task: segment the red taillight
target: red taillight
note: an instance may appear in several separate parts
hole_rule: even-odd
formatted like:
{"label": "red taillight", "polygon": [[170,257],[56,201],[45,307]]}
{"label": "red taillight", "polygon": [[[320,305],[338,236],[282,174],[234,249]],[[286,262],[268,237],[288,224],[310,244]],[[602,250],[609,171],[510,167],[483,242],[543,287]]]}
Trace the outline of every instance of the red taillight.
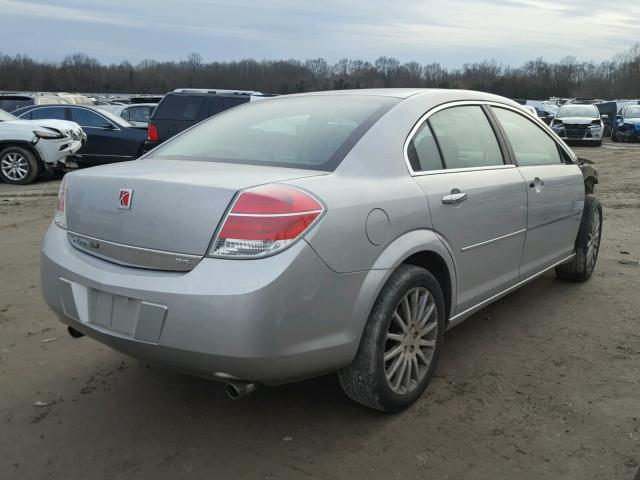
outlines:
{"label": "red taillight", "polygon": [[66,180],[67,179],[63,178],[59,191],[58,195],[57,204],[54,215],[54,223],[58,226],[62,228],[66,229],[66,216],[65,212],[66,190]]}
{"label": "red taillight", "polygon": [[159,140],[159,136],[158,131],[156,124],[150,122],[148,125],[148,140],[151,141],[157,141]]}
{"label": "red taillight", "polygon": [[211,254],[215,256],[237,258],[253,258],[269,255],[287,248],[308,230],[320,217],[324,211],[323,205],[310,194],[289,186],[277,185],[268,185],[242,192],[238,197],[222,226],[214,242]]}

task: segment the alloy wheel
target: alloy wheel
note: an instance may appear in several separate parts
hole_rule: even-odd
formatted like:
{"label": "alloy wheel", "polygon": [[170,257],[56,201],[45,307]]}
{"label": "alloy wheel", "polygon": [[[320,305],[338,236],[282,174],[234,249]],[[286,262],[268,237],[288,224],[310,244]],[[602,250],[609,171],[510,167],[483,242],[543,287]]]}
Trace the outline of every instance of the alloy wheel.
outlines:
{"label": "alloy wheel", "polygon": [[0,161],[0,169],[5,177],[13,181],[20,181],[25,179],[29,172],[29,168],[27,160],[23,155],[17,152],[7,152]]}
{"label": "alloy wheel", "polygon": [[597,257],[600,240],[600,235],[601,223],[600,212],[596,210],[595,214],[593,216],[587,241],[587,271],[593,271]]}
{"label": "alloy wheel", "polygon": [[384,366],[387,382],[392,391],[399,395],[407,395],[416,389],[427,374],[435,353],[438,334],[438,314],[435,300],[426,288],[416,287],[408,291],[402,298],[396,307],[386,335],[384,357]]}

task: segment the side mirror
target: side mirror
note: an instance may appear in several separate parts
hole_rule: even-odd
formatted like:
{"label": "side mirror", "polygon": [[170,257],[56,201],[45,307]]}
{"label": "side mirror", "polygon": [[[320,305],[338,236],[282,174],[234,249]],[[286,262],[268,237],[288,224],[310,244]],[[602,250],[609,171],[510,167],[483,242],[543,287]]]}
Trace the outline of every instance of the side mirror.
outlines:
{"label": "side mirror", "polygon": [[115,128],[113,124],[109,123],[105,123],[100,127],[106,130],[114,130]]}

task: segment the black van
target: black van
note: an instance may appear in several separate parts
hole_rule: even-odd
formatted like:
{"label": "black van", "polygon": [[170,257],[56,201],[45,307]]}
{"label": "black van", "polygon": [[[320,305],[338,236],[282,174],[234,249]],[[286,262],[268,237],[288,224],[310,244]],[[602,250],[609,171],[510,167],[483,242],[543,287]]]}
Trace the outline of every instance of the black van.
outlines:
{"label": "black van", "polygon": [[168,139],[203,120],[241,104],[270,96],[259,92],[249,91],[194,89],[177,89],[164,96],[155,109],[148,124],[148,138],[143,149],[146,152]]}

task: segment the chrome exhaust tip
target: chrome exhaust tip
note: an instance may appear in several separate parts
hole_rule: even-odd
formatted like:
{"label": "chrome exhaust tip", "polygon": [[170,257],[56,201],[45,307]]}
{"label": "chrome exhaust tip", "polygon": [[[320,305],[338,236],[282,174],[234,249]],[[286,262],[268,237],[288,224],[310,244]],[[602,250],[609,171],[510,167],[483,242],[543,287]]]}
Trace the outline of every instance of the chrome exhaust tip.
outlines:
{"label": "chrome exhaust tip", "polygon": [[68,332],[70,336],[77,339],[78,338],[85,336],[84,334],[73,328],[69,326],[67,329]]}
{"label": "chrome exhaust tip", "polygon": [[234,382],[227,382],[225,385],[225,392],[228,397],[232,400],[237,400],[250,394],[254,392],[257,388],[257,384],[250,382],[232,381]]}

